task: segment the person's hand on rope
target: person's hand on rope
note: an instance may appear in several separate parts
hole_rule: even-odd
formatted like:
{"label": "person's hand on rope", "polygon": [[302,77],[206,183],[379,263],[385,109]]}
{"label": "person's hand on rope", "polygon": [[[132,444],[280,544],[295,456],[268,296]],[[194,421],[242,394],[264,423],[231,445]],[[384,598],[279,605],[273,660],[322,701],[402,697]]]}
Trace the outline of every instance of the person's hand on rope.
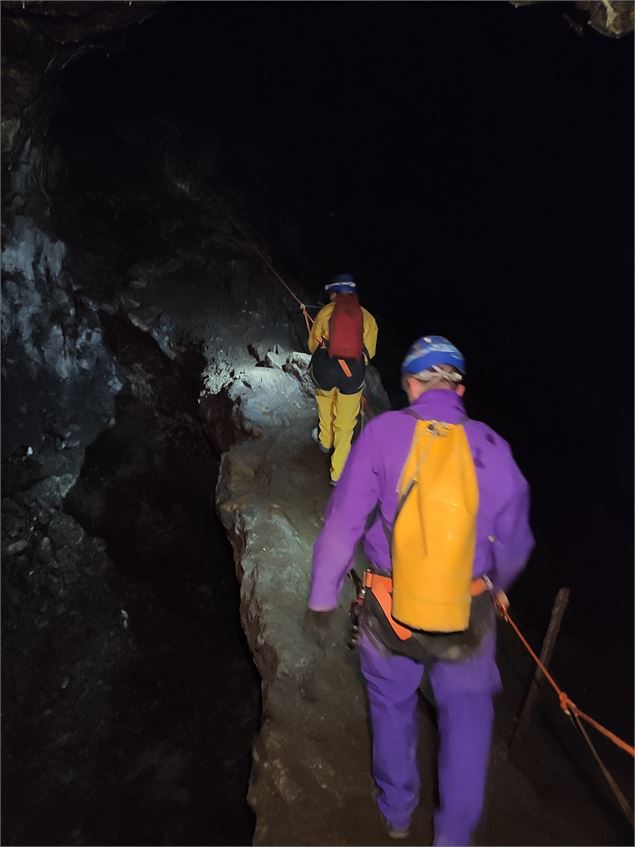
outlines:
{"label": "person's hand on rope", "polygon": [[304,618],[302,629],[304,637],[310,642],[323,649],[327,646],[333,635],[333,625],[335,614],[335,610],[323,611],[317,611],[307,608]]}

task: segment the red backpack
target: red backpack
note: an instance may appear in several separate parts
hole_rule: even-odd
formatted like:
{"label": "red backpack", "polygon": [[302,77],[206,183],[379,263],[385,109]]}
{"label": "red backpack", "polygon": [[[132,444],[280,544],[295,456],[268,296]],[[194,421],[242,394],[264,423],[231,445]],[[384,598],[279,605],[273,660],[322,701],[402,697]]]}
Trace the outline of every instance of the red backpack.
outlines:
{"label": "red backpack", "polygon": [[363,313],[356,295],[352,294],[337,294],[334,301],[334,308],[329,321],[328,355],[332,358],[344,358],[361,359],[363,348]]}

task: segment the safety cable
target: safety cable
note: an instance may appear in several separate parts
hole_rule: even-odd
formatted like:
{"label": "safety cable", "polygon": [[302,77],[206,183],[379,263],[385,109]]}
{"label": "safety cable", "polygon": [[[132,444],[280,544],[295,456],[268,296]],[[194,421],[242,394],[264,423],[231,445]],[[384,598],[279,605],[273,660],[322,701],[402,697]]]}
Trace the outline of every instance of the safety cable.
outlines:
{"label": "safety cable", "polygon": [[505,621],[510,624],[525,647],[539,668],[558,696],[562,710],[566,715],[570,712],[586,721],[598,731],[631,756],[635,758],[635,748],[621,739],[578,708],[577,706],[557,684],[554,678],[541,661],[531,646],[498,598],[494,597],[494,603]]}
{"label": "safety cable", "polygon": [[500,600],[492,591],[492,596],[495,606],[505,621],[510,624],[517,636],[558,696],[560,706],[564,713],[572,722],[591,751],[629,823],[633,826],[633,812],[614,779],[601,759],[596,749],[583,726],[581,719],[588,723],[622,750],[635,758],[635,748],[623,740],[585,713],[580,710],[577,706],[557,684],[554,678],[532,648]]}
{"label": "safety cable", "polygon": [[623,812],[632,827],[634,823],[633,812],[628,802],[624,796],[612,775],[604,763],[601,758],[579,718],[575,713],[570,713],[569,717],[572,722],[589,748],[602,773],[606,780]]}

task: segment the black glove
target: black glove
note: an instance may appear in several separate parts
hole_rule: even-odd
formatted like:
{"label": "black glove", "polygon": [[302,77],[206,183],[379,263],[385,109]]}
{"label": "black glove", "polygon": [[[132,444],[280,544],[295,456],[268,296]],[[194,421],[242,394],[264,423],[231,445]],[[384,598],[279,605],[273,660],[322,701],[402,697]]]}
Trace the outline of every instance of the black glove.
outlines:
{"label": "black glove", "polygon": [[331,633],[335,610],[325,611],[315,611],[307,608],[304,618],[302,630],[305,638],[319,647],[324,648],[327,644]]}

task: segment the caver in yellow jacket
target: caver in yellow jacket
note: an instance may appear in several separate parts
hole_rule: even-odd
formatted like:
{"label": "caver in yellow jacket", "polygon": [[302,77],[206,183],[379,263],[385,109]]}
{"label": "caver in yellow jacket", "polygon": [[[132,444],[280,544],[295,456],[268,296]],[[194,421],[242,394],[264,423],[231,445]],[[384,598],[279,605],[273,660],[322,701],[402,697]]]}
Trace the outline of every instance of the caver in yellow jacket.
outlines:
{"label": "caver in yellow jacket", "polygon": [[341,359],[328,357],[329,322],[335,306],[334,295],[355,293],[355,284],[350,275],[341,275],[325,288],[332,300],[319,311],[312,328],[309,339],[309,349],[312,354],[311,374],[316,387],[316,399],[318,408],[319,426],[313,433],[313,437],[318,443],[323,452],[332,452],[330,470],[331,484],[335,484],[340,476],[349,453],[353,433],[359,413],[366,365],[375,356],[378,331],[377,323],[371,313],[361,307],[363,324],[362,329],[363,352],[360,359],[348,358]]}
{"label": "caver in yellow jacket", "polygon": [[[329,335],[328,330],[328,323],[334,308],[334,303],[330,302],[322,308],[316,317],[309,338],[309,349],[310,353],[314,353],[322,339],[328,339]],[[362,305],[363,323],[363,341],[365,349],[365,355],[366,363],[375,356],[378,332],[378,327],[375,318]]]}

